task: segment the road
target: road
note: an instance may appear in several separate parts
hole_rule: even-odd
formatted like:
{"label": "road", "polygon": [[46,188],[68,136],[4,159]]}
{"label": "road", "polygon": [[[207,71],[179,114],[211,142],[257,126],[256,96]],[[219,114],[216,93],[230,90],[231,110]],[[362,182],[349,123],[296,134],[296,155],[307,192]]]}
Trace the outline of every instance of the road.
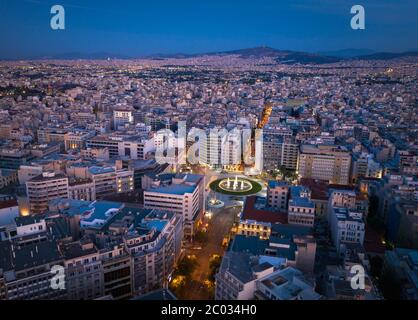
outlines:
{"label": "road", "polygon": [[212,293],[208,290],[204,284],[210,273],[209,263],[210,257],[214,254],[223,255],[224,248],[222,246],[222,242],[225,236],[228,235],[233,224],[234,219],[241,210],[241,207],[237,206],[236,207],[222,208],[213,210],[213,216],[209,223],[208,231],[208,238],[206,244],[202,245],[202,249],[198,250],[186,249],[186,255],[196,255],[198,266],[191,276],[191,281],[186,283],[185,294],[180,299],[196,300],[209,299],[213,299]]}

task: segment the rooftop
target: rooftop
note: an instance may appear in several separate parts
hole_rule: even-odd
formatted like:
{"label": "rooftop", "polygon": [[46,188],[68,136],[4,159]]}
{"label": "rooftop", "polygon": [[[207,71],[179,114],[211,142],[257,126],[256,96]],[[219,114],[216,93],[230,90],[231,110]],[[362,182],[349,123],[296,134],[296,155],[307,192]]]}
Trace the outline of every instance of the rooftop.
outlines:
{"label": "rooftop", "polygon": [[259,209],[255,207],[256,201],[258,197],[256,196],[250,196],[246,198],[241,218],[243,220],[253,220],[261,222],[278,223],[287,224],[287,213],[277,212],[265,209]]}

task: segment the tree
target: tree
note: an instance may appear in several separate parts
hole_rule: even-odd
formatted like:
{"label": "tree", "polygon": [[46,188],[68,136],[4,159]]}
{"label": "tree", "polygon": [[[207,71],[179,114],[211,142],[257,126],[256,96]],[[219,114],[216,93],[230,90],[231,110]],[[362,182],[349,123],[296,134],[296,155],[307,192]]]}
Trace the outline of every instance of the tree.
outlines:
{"label": "tree", "polygon": [[197,231],[199,232],[196,232],[194,240],[200,243],[206,243],[208,239],[208,237],[207,232],[205,232],[201,230]]}
{"label": "tree", "polygon": [[210,272],[209,276],[209,280],[213,282],[215,281],[215,276],[219,269],[221,264],[222,259],[221,256],[215,254],[210,258],[209,263]]}
{"label": "tree", "polygon": [[189,277],[193,272],[197,266],[198,264],[195,256],[185,256],[179,263],[175,271],[174,275],[176,276],[180,276]]}

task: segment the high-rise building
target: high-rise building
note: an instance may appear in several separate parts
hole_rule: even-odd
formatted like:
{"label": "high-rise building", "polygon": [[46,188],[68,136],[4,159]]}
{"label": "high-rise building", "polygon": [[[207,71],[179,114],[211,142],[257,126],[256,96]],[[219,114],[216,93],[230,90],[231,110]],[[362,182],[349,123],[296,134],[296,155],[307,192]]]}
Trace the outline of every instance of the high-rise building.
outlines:
{"label": "high-rise building", "polygon": [[157,176],[154,186],[144,191],[144,207],[149,208],[172,211],[183,216],[184,226],[184,235],[191,238],[195,233],[196,225],[201,218],[205,208],[205,191],[204,176],[196,174],[164,174]]}
{"label": "high-rise building", "polygon": [[264,134],[263,139],[263,162],[264,170],[274,170],[283,167],[290,170],[296,170],[297,168],[299,149],[299,144],[295,142],[292,138],[288,137],[284,137],[279,135],[268,134]]}
{"label": "high-rise building", "polygon": [[134,293],[137,295],[143,294],[157,288],[166,287],[168,283],[170,274],[174,271],[174,267],[179,257],[182,238],[182,216],[178,215],[173,212],[162,211],[158,210],[145,210],[145,216],[142,220],[138,219],[134,226],[124,236],[124,242],[126,251],[132,256],[133,266],[133,281]]}

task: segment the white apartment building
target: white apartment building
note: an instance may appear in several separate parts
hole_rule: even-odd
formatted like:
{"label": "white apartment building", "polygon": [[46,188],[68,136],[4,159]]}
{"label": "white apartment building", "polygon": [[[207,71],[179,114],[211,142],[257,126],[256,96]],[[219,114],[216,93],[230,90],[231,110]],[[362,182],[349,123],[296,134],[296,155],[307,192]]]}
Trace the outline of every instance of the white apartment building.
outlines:
{"label": "white apartment building", "polygon": [[363,245],[365,233],[365,225],[362,214],[357,212],[351,211],[346,208],[342,208],[335,207],[331,208],[330,221],[331,237],[334,244],[338,251],[342,243],[355,243]]}
{"label": "white apartment building", "polygon": [[144,207],[148,208],[172,211],[183,216],[184,224],[184,235],[190,237],[194,236],[196,224],[201,218],[205,208],[205,189],[204,176],[196,174],[167,174],[158,176],[159,180],[154,183],[154,186],[144,191]]}
{"label": "white apartment building", "polygon": [[109,158],[123,157],[127,157],[130,159],[145,159],[147,153],[153,151],[155,148],[155,143],[154,138],[148,138],[144,136],[128,136],[104,135],[100,135],[86,140],[86,147],[93,149],[102,149],[107,148],[109,153]]}
{"label": "white apartment building", "polygon": [[24,217],[18,217],[16,220],[16,232],[17,236],[21,237],[22,236],[27,236],[45,232],[47,229],[45,219],[36,217],[37,216],[26,216]]}
{"label": "white apartment building", "polygon": [[118,108],[113,111],[113,125],[115,130],[117,130],[120,126],[124,127],[126,124],[133,124],[134,122],[133,111],[128,109],[122,108]]}

